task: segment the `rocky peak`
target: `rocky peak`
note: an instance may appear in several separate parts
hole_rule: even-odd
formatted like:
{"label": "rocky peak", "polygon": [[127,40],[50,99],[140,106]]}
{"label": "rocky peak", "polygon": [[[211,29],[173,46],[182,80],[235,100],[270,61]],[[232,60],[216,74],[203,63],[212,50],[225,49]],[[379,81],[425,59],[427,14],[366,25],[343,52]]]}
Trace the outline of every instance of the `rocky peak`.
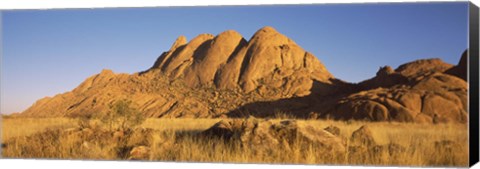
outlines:
{"label": "rocky peak", "polygon": [[172,51],[176,49],[181,46],[185,45],[187,42],[187,38],[184,36],[182,35],[178,37],[172,45],[169,51]]}
{"label": "rocky peak", "polygon": [[380,68],[376,74],[378,76],[386,76],[394,73],[395,71],[392,67],[388,66],[383,66],[385,67],[380,67]]}
{"label": "rocky peak", "polygon": [[213,39],[215,37],[214,35],[205,33],[206,34],[201,34],[192,39],[187,45],[186,47],[188,47],[194,49],[198,48],[201,45],[209,40]]}
{"label": "rocky peak", "polygon": [[468,50],[465,50],[463,53],[459,62],[458,65],[455,66],[446,71],[447,74],[450,74],[458,77],[466,81],[467,81],[467,69],[468,59],[467,61]]}
{"label": "rocky peak", "polygon": [[271,35],[275,35],[279,34],[276,29],[270,26],[267,26],[263,27],[255,32],[251,39],[252,40],[258,39],[263,37]]}
{"label": "rocky peak", "polygon": [[468,50],[465,50],[462,54],[457,66],[464,67],[466,68],[468,63],[467,57],[468,53]]}
{"label": "rocky peak", "polygon": [[278,45],[296,44],[293,41],[284,35],[278,32],[277,31],[277,30],[272,27],[268,26],[267,26],[258,30],[252,37],[249,42],[249,46],[254,46],[273,45],[275,46]]}
{"label": "rocky peak", "polygon": [[103,83],[111,79],[115,76],[115,73],[111,70],[107,69],[103,69],[100,73],[95,75],[88,78],[76,88],[76,89],[72,91],[78,93],[84,92],[94,86],[95,86],[95,84]]}
{"label": "rocky peak", "polygon": [[182,37],[178,38],[171,50],[161,55],[153,68],[160,68],[163,73],[173,78],[183,78],[188,86],[195,87],[213,85],[218,88],[223,89],[227,89],[239,88],[246,92],[256,91],[260,88],[275,88],[282,87],[287,88],[282,96],[303,95],[308,94],[312,86],[313,80],[329,83],[329,79],[334,78],[317,58],[300,47],[295,42],[271,27],[267,26],[262,28],[256,32],[248,42],[237,32],[233,30],[228,30],[219,34],[215,37],[210,34],[201,34],[185,44],[186,38]]}
{"label": "rocky peak", "polygon": [[231,39],[235,40],[233,39],[243,39],[243,36],[238,32],[234,30],[227,30],[219,34],[215,37],[216,40],[220,39],[224,39],[226,40]]}
{"label": "rocky peak", "polygon": [[257,33],[261,32],[274,33],[278,33],[275,28],[274,28],[270,26],[267,26],[263,27],[257,31]]}
{"label": "rocky peak", "polygon": [[215,76],[222,65],[226,64],[229,58],[230,58],[242,47],[246,44],[246,40],[237,32],[232,30],[228,30],[223,32],[218,35],[210,42],[203,48],[196,50],[201,52],[193,58],[194,60],[191,66],[186,69],[184,75],[187,85],[194,87],[208,85],[213,85]]}
{"label": "rocky peak", "polygon": [[108,69],[102,69],[101,73],[99,74],[102,76],[107,76],[114,75],[114,72],[112,70]]}
{"label": "rocky peak", "polygon": [[173,52],[171,56],[167,59],[162,67],[161,66],[162,71],[166,73],[172,75],[170,76],[176,78],[183,75],[183,71],[189,66],[192,64],[193,60],[196,56],[194,55],[198,55],[202,53],[199,51],[201,51],[205,49],[210,41],[212,40],[214,36],[210,34],[201,34],[196,37],[192,39],[189,43],[186,44],[184,48],[180,48]]}

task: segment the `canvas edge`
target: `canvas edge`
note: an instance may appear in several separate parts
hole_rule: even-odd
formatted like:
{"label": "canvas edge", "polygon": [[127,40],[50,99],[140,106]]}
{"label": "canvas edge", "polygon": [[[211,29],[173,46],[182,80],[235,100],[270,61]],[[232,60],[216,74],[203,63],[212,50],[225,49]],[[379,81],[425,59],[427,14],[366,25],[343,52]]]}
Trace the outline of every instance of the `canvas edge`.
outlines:
{"label": "canvas edge", "polygon": [[468,19],[469,26],[468,49],[468,63],[469,101],[469,144],[469,165],[472,166],[479,162],[479,103],[479,9],[474,3],[470,2],[469,5],[469,21]]}

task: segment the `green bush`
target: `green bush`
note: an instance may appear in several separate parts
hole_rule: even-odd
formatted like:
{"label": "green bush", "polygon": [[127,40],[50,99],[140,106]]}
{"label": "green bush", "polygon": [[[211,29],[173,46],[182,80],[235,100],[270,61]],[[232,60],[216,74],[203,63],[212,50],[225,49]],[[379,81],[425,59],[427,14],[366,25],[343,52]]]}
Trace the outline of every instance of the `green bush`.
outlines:
{"label": "green bush", "polygon": [[100,120],[100,121],[108,126],[110,130],[117,129],[125,130],[129,128],[133,128],[141,124],[145,121],[145,119],[141,113],[135,108],[130,100],[128,100],[122,99],[124,100],[119,100],[109,106],[109,110],[103,113],[101,113]]}

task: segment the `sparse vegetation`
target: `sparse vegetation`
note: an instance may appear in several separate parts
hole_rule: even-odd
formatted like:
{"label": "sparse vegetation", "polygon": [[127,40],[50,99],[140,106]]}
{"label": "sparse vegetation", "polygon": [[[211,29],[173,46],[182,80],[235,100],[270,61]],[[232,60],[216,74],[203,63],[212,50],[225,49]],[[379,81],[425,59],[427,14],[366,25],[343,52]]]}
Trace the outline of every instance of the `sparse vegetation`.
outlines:
{"label": "sparse vegetation", "polygon": [[[208,128],[221,119],[148,119],[135,129],[126,129],[126,132],[110,131],[108,127],[86,128],[81,129],[78,123],[71,123],[77,119],[60,118],[50,119],[39,119],[9,118],[4,120],[2,132],[4,148],[1,156],[9,158],[51,158],[74,159],[133,159],[163,161],[218,162],[263,163],[291,163],[324,164],[391,165],[426,166],[466,166],[468,162],[468,133],[466,124],[441,124],[433,125],[429,124],[395,123],[382,122],[376,123],[355,121],[351,122],[345,122],[325,120],[300,120],[299,123],[306,123],[320,129],[333,125],[340,129],[340,137],[350,138],[352,133],[361,126],[367,124],[372,132],[377,143],[385,145],[392,143],[400,145],[407,150],[395,156],[391,156],[370,151],[359,155],[350,152],[345,154],[330,155],[313,146],[304,145],[300,142],[295,143],[290,150],[282,149],[266,154],[257,154],[253,150],[246,148],[235,142],[226,142],[220,139],[198,137],[198,133]],[[299,151],[302,146],[304,151]]]}
{"label": "sparse vegetation", "polygon": [[131,100],[127,100],[123,99],[125,100],[119,100],[115,102],[111,105],[110,106],[109,110],[105,112],[100,114],[99,118],[101,122],[105,124],[109,129],[110,130],[116,129],[125,130],[129,128],[133,128],[139,125],[145,121],[145,119],[141,113],[133,106]]}

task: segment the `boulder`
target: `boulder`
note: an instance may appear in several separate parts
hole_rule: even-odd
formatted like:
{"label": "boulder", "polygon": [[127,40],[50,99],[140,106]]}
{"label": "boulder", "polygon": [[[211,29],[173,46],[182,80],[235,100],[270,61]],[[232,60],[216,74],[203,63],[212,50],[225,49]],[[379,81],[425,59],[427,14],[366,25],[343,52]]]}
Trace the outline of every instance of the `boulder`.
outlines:
{"label": "boulder", "polygon": [[438,118],[437,122],[459,122],[466,123],[467,121],[467,114],[465,110],[463,110],[462,106],[439,95],[431,94],[429,94],[424,97],[423,102],[423,106],[422,113],[429,115],[433,118],[433,117]]}
{"label": "boulder", "polygon": [[131,160],[144,160],[149,158],[150,154],[150,148],[149,148],[145,146],[137,146],[133,148],[132,149],[129,153],[129,155],[128,159]]}
{"label": "boulder", "polygon": [[350,145],[356,146],[371,147],[376,145],[376,143],[373,137],[373,135],[368,126],[364,125],[365,126],[362,126],[358,129],[353,132],[350,138]]}
{"label": "boulder", "polygon": [[336,136],[340,136],[340,129],[338,127],[331,125],[323,129],[326,131],[327,131]]}

